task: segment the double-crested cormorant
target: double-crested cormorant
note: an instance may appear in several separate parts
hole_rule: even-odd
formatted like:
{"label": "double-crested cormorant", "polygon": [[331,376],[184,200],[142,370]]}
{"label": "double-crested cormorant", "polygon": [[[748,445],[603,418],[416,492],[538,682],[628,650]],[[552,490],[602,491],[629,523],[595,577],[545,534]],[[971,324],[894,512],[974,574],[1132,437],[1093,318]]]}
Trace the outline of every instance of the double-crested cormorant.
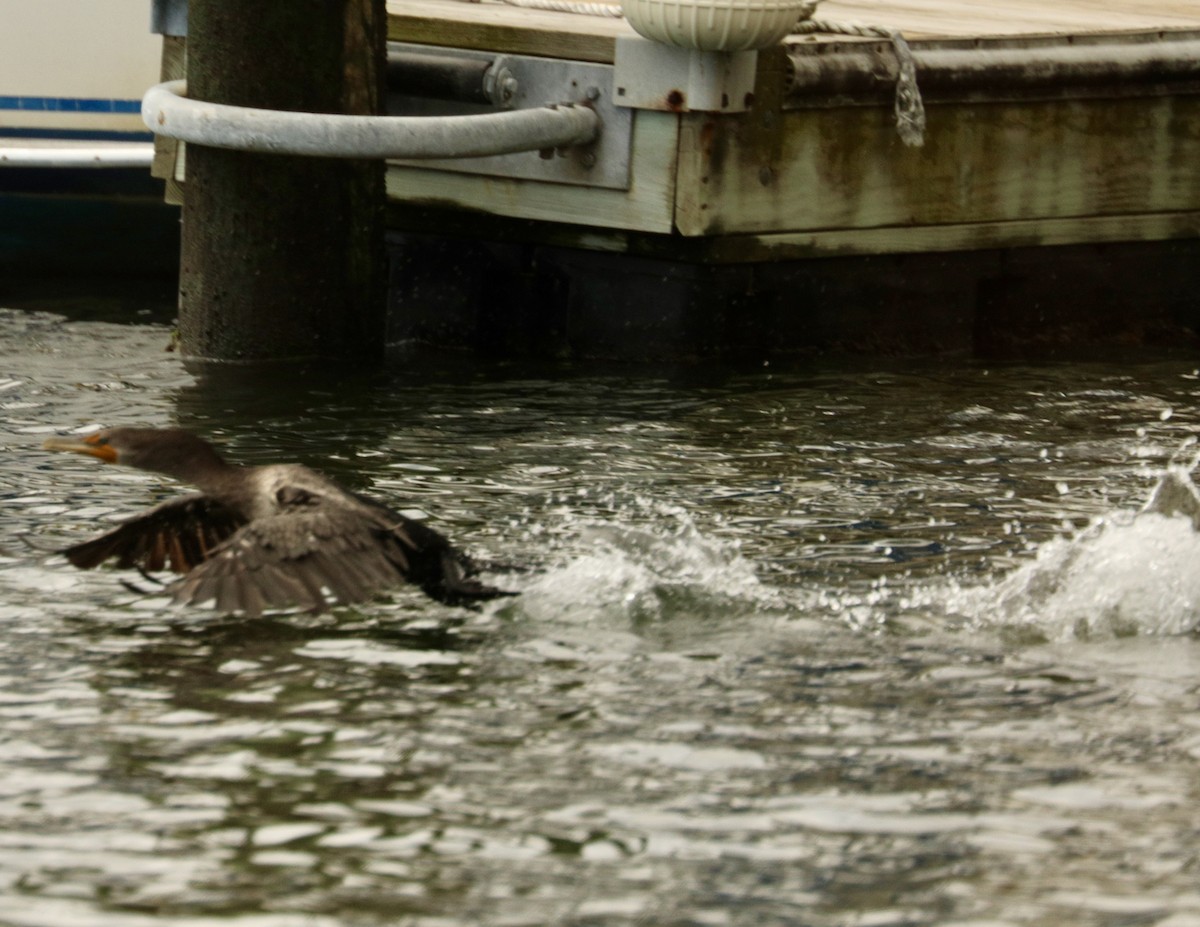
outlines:
{"label": "double-crested cormorant", "polygon": [[463,604],[509,594],[470,577],[474,565],[441,534],[368,498],[352,494],[316,472],[295,463],[242,468],[226,462],[208,442],[182,429],[110,428],[77,438],[51,438],[43,444],[47,450],[76,452],[162,474],[196,486],[202,491],[168,500],[94,538],[61,551],[74,566],[90,569],[114,557],[120,567],[156,571],[167,567],[183,575],[166,589],[178,602],[195,605],[211,602],[221,611],[257,616],[265,610],[299,606],[322,612],[332,602],[345,604],[366,600],[386,588],[408,581],[441,603]]}

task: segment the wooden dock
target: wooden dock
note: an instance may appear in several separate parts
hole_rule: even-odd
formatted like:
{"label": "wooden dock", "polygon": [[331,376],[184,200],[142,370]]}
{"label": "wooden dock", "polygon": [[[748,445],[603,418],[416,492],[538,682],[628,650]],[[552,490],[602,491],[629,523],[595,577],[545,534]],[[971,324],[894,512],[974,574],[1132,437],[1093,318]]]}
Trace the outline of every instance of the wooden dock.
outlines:
{"label": "wooden dock", "polygon": [[[1051,247],[1171,243],[1193,255],[1200,227],[1200,4],[1178,0],[895,0],[826,0],[814,18],[898,30],[911,46],[926,113],[924,146],[906,147],[897,135],[892,99],[899,63],[885,38],[820,33],[794,37],[758,55],[750,104],[722,111],[647,101],[623,110],[621,56],[637,36],[624,20],[458,0],[390,0],[389,39],[406,48],[558,61],[589,69],[581,81],[629,123],[627,171],[608,171],[605,183],[541,176],[536,152],[494,163],[391,164],[387,184],[393,227],[408,243],[437,235],[622,255],[693,267],[718,265],[759,267],[756,286],[773,276],[817,273],[823,258],[935,255],[960,254],[976,283],[967,287],[958,270],[943,275],[964,293],[1001,276],[1002,258]],[[912,349],[968,348],[980,331],[978,300],[960,295],[953,298],[972,331],[948,337],[918,335]],[[1167,326],[1197,321],[1179,318],[1177,294],[1165,291],[1157,301]],[[712,287],[708,276],[679,295],[675,316],[686,317],[694,294]],[[569,270],[570,286],[596,285],[595,275]],[[1108,297],[1106,319],[1120,317],[1119,299]],[[401,337],[424,337],[423,323],[402,329]],[[746,286],[744,272],[722,295]],[[1126,259],[1111,251],[1106,257],[1114,267]]]}
{"label": "wooden dock", "polygon": [[[827,0],[819,6],[817,19],[869,23],[899,29],[909,40],[961,38],[982,39],[1109,34],[1130,36],[1152,32],[1200,30],[1200,8],[1191,0],[1000,0],[984,4],[971,0]],[[633,32],[625,22],[616,19],[531,10],[496,2],[463,2],[459,0],[388,0],[392,39],[464,48],[481,48],[612,63],[616,36]]]}

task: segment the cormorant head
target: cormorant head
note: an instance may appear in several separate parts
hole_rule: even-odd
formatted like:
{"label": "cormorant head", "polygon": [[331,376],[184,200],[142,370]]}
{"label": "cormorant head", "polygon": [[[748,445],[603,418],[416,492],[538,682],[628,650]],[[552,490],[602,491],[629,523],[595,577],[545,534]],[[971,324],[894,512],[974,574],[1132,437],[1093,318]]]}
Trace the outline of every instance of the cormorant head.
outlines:
{"label": "cormorant head", "polygon": [[42,445],[46,450],[75,452],[95,457],[108,463],[118,463],[149,471],[161,473],[188,482],[195,482],[205,474],[224,469],[227,465],[209,443],[185,430],[176,428],[163,429],[119,427],[99,430],[78,438],[50,438]]}

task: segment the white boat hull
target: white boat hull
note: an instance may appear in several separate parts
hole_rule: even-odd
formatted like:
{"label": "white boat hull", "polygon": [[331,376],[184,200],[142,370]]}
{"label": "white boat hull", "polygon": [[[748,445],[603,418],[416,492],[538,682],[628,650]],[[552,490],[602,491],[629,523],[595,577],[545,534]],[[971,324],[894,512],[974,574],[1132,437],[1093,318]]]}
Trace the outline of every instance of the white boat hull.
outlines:
{"label": "white boat hull", "polygon": [[150,32],[150,3],[128,0],[2,0],[0,14],[0,145],[13,146],[17,139],[44,138],[92,140],[151,140],[140,118],[140,101],[144,91],[160,80],[161,38]]}

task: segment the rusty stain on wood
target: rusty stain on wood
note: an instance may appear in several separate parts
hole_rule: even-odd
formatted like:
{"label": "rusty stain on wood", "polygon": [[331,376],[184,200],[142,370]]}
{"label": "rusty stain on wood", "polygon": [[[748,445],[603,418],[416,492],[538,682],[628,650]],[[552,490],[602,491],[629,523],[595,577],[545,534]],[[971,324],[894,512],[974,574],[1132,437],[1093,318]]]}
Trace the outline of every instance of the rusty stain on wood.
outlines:
{"label": "rusty stain on wood", "polygon": [[845,108],[784,113],[777,182],[765,187],[760,180],[761,165],[773,160],[761,141],[745,130],[754,117],[719,119],[721,142],[711,138],[681,152],[680,186],[705,182],[707,204],[702,216],[682,208],[675,221],[683,234],[742,233],[1008,221],[1200,210],[1200,134],[1190,127],[1200,124],[1200,96],[1098,101],[1051,101],[939,108],[931,111],[929,136],[925,149],[907,150],[898,142],[887,111]]}

